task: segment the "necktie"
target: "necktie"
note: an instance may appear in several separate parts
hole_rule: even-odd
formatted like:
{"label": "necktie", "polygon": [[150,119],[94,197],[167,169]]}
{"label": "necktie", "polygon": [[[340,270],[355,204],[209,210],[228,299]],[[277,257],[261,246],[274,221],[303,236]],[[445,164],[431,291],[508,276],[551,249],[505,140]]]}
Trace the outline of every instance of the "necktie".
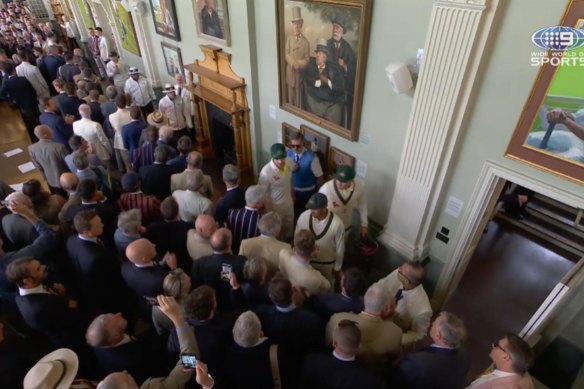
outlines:
{"label": "necktie", "polygon": [[178,89],[178,96],[181,96],[182,98],[182,89],[180,86]]}
{"label": "necktie", "polygon": [[403,289],[400,288],[396,293],[394,297],[396,302],[396,303],[403,298]]}
{"label": "necktie", "polygon": [[300,155],[296,154],[296,163],[298,164],[300,160]]}

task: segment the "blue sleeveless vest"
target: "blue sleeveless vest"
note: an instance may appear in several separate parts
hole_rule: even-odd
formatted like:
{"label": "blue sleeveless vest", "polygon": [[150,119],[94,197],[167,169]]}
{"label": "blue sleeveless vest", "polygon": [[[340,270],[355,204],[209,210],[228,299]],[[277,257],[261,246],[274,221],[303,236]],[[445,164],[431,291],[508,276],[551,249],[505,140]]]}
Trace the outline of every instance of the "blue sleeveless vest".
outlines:
{"label": "blue sleeveless vest", "polygon": [[293,173],[294,190],[311,188],[316,186],[316,178],[313,173],[311,169],[311,165],[313,160],[316,156],[312,151],[305,150],[301,157],[299,161],[296,161],[296,155],[293,150],[289,149],[287,153],[289,158],[295,163],[299,164],[299,170]]}

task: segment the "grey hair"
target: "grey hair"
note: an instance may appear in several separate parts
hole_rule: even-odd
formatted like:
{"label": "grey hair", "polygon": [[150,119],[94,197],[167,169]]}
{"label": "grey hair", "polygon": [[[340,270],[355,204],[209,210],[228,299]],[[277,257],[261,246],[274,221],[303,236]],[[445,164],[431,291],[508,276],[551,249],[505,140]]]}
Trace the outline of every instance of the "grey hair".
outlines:
{"label": "grey hair", "polygon": [[248,281],[251,281],[259,285],[264,281],[264,276],[268,269],[268,263],[265,258],[259,257],[252,257],[245,261],[245,263],[243,271],[244,279]]}
{"label": "grey hair", "polygon": [[81,104],[78,109],[81,116],[81,117],[86,118],[90,118],[91,116],[91,108],[86,104]]}
{"label": "grey hair", "polygon": [[364,305],[365,309],[368,313],[375,314],[380,314],[386,307],[390,300],[390,296],[383,287],[373,284],[375,285],[370,286],[366,293],[364,297]]}
{"label": "grey hair", "polygon": [[86,152],[81,150],[77,150],[72,153],[73,157],[72,160],[74,165],[77,169],[82,170],[88,167],[89,163],[88,156]]}
{"label": "grey hair", "polygon": [[222,173],[223,180],[230,185],[236,185],[239,179],[239,170],[236,165],[230,164],[228,164],[224,166]]}
{"label": "grey hair", "polygon": [[118,92],[116,87],[114,85],[110,85],[106,88],[106,92],[105,93],[109,100],[114,100],[117,96]]}
{"label": "grey hair", "polygon": [[140,209],[129,209],[131,210],[124,211],[119,214],[118,219],[117,226],[125,233],[136,233],[138,229],[142,223],[142,215]]}
{"label": "grey hair", "polygon": [[266,188],[262,186],[258,185],[252,185],[246,190],[245,195],[246,205],[252,207],[264,205],[266,200]]}
{"label": "grey hair", "polygon": [[258,223],[258,227],[261,234],[272,237],[276,237],[281,229],[282,222],[281,218],[278,213],[272,211],[265,214],[261,217]]}
{"label": "grey hair", "polygon": [[467,335],[465,325],[461,319],[449,312],[442,311],[438,317],[437,328],[441,335],[444,342],[448,347],[455,348],[461,347],[465,340]]}
{"label": "grey hair", "polygon": [[102,314],[96,317],[91,323],[88,328],[86,332],[86,340],[87,344],[93,347],[101,347],[109,345],[111,342],[111,334],[107,330],[107,324],[110,317],[114,314],[108,313],[106,314]]}
{"label": "grey hair", "polygon": [[235,343],[242,347],[247,348],[251,347],[257,344],[260,339],[261,333],[261,323],[257,315],[253,312],[248,310],[240,315],[235,322],[233,329],[233,336]]}
{"label": "grey hair", "polygon": [[198,170],[188,171],[186,175],[186,188],[190,191],[196,192],[197,191],[201,188],[202,184],[203,184],[204,176],[201,170],[197,169]]}

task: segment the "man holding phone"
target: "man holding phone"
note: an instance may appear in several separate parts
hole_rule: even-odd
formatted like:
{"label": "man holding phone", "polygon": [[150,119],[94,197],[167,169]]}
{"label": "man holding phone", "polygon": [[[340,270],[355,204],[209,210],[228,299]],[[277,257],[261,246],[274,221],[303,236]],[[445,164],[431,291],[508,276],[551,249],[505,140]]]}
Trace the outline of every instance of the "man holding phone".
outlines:
{"label": "man holding phone", "polygon": [[[122,387],[132,389],[183,388],[192,377],[193,369],[188,367],[186,370],[181,358],[167,377],[149,378],[139,386],[131,375],[126,372],[118,372],[109,374],[104,380],[99,383],[97,389],[110,389]],[[178,336],[180,345],[181,355],[187,355],[194,356],[199,354],[199,350],[194,335],[193,329],[187,325],[182,315],[180,307],[174,298],[161,295],[157,297],[161,311],[174,323]],[[207,371],[207,367],[202,361],[197,361],[195,368],[196,374],[196,382],[205,389],[211,389],[214,385],[214,381]]]}

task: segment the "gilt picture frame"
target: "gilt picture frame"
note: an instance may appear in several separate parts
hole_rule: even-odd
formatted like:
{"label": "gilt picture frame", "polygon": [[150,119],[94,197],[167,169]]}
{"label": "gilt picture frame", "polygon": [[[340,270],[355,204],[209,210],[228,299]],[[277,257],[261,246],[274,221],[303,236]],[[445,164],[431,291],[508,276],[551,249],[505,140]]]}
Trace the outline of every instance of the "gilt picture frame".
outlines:
{"label": "gilt picture frame", "polygon": [[277,0],[277,33],[279,68],[279,96],[281,108],[336,134],[353,141],[358,141],[371,20],[372,0]]}

